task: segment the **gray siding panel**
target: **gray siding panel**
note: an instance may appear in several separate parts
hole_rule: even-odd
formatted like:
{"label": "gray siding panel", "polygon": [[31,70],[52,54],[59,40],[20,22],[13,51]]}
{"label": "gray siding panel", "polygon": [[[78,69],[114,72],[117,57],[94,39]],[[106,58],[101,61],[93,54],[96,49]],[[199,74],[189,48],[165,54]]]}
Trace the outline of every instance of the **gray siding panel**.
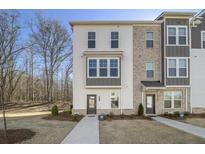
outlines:
{"label": "gray siding panel", "polygon": [[121,84],[121,79],[119,78],[87,78],[86,81],[86,85],[89,86],[120,86]]}
{"label": "gray siding panel", "polygon": [[189,57],[190,55],[189,46],[166,46],[166,57]]}
{"label": "gray siding panel", "polygon": [[201,47],[201,31],[205,31],[205,14],[202,15],[203,19],[200,21],[202,21],[201,24],[194,28],[192,28],[192,37],[191,35],[192,41],[192,48],[200,49]]}

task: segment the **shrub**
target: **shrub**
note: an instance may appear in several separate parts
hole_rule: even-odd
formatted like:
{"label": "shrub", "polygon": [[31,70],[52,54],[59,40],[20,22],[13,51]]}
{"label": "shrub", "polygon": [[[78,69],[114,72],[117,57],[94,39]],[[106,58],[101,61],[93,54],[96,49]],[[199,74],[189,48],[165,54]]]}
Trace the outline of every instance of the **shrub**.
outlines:
{"label": "shrub", "polygon": [[190,112],[186,112],[188,111],[184,112],[184,116],[189,116],[190,114]]}
{"label": "shrub", "polygon": [[66,113],[71,114],[72,114],[72,109],[68,108],[69,109],[65,110]]}
{"label": "shrub", "polygon": [[55,104],[52,108],[52,114],[53,116],[57,116],[59,114],[58,109],[58,108]]}
{"label": "shrub", "polygon": [[114,115],[113,111],[112,113],[111,111],[109,114],[110,117],[113,117]]}
{"label": "shrub", "polygon": [[141,102],[138,108],[138,115],[140,116],[144,115],[144,108],[142,104]]}
{"label": "shrub", "polygon": [[179,117],[180,116],[180,112],[179,111],[175,111],[174,113],[175,117]]}
{"label": "shrub", "polygon": [[79,121],[79,115],[78,114],[74,114],[73,117],[74,122],[75,121]]}
{"label": "shrub", "polygon": [[166,112],[165,111],[164,116],[169,116],[169,114],[170,113]]}

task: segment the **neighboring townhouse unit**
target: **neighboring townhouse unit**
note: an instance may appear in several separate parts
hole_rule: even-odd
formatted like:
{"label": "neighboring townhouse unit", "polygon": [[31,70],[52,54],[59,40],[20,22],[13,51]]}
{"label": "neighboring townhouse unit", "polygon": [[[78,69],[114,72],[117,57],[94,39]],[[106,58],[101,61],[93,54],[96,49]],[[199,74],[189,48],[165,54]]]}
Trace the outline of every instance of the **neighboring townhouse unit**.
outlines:
{"label": "neighboring townhouse unit", "polygon": [[191,32],[192,45],[191,54],[191,69],[190,67],[191,75],[191,99],[193,111],[195,113],[201,113],[201,112],[205,113],[205,10],[203,10],[196,16],[192,19],[193,22]]}
{"label": "neighboring townhouse unit", "polygon": [[[138,107],[141,102],[147,115],[160,114],[167,112],[173,112],[177,111],[184,112],[192,112],[192,106],[202,107],[205,103],[201,102],[197,94],[191,93],[190,78],[191,78],[196,89],[197,85],[192,76],[190,64],[196,63],[189,60],[193,58],[190,52],[196,49],[191,49],[196,43],[198,46],[198,41],[194,42],[195,37],[201,37],[200,52],[202,55],[203,42],[205,45],[205,34],[202,29],[205,29],[204,24],[204,20],[200,17],[191,12],[164,12],[153,21],[74,21],[70,23],[73,29],[74,38],[73,41],[73,113],[84,114],[108,114],[111,112],[115,114],[136,114]],[[204,75],[202,83],[205,82],[205,74],[200,73]],[[203,20],[200,27],[198,20]],[[201,86],[201,90],[205,90],[205,86]],[[205,91],[201,96],[201,98],[205,97]],[[205,60],[201,60],[202,66]],[[190,101],[193,94],[192,100],[195,104]]]}

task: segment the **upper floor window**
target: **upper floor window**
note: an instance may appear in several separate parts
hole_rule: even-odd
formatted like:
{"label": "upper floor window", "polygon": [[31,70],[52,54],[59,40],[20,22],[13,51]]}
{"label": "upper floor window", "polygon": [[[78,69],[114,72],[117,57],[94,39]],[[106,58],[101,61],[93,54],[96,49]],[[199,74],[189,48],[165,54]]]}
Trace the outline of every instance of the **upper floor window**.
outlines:
{"label": "upper floor window", "polygon": [[118,48],[119,46],[119,32],[111,32],[111,48]]}
{"label": "upper floor window", "polygon": [[168,26],[167,31],[167,44],[170,45],[187,45],[187,26]]}
{"label": "upper floor window", "polygon": [[99,64],[100,68],[99,69],[100,77],[106,77],[107,75],[108,70],[107,65],[107,59],[100,59],[99,62],[100,66]]}
{"label": "upper floor window", "polygon": [[90,58],[88,59],[88,63],[87,67],[88,66],[87,70],[88,74],[88,77],[93,78],[99,77],[100,78],[118,78],[119,76],[119,59],[117,58]]}
{"label": "upper floor window", "polygon": [[153,44],[154,36],[153,32],[147,32],[146,35],[146,48],[153,48]]}
{"label": "upper floor window", "polygon": [[118,59],[110,59],[110,76],[113,77],[117,77],[118,75]]}
{"label": "upper floor window", "polygon": [[89,59],[89,71],[88,72],[90,77],[96,77],[97,75],[97,60],[95,59]]}
{"label": "upper floor window", "polygon": [[95,32],[88,32],[88,48],[95,48],[95,41],[96,37]]}
{"label": "upper floor window", "polygon": [[179,77],[178,78],[184,77],[188,77],[188,59],[186,58],[168,58],[167,63],[167,76],[170,78],[174,77],[173,78]]}
{"label": "upper floor window", "polygon": [[205,31],[202,31],[201,34],[201,48],[205,49]]}
{"label": "upper floor window", "polygon": [[147,63],[146,64],[146,74],[147,78],[153,78],[154,76],[154,62],[149,62]]}

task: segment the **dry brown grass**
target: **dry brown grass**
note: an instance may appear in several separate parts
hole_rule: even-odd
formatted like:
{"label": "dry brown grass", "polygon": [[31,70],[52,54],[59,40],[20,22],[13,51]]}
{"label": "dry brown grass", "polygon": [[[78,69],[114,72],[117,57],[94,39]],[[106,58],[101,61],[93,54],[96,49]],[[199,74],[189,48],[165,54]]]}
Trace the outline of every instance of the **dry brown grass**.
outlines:
{"label": "dry brown grass", "polygon": [[100,142],[104,144],[114,144],[112,143],[119,144],[176,144],[201,143],[205,143],[205,139],[203,139],[193,135],[187,133],[176,129],[171,127],[166,126],[155,121],[145,120],[140,119],[142,120],[122,120],[104,121],[100,122]]}

